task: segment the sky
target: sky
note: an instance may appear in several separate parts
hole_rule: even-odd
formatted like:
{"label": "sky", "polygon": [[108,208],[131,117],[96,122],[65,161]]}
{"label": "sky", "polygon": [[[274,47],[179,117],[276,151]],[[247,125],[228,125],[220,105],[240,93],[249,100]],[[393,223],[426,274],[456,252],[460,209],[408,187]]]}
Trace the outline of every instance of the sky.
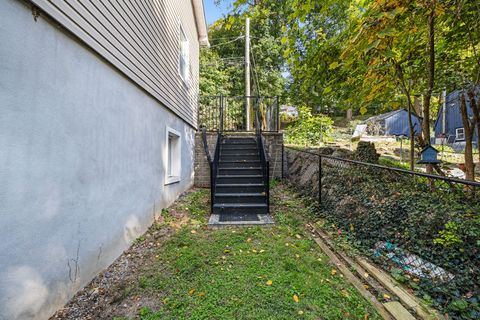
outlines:
{"label": "sky", "polygon": [[230,11],[233,0],[224,0],[222,1],[220,6],[216,6],[214,3],[214,0],[202,0],[204,1],[205,9],[205,14],[208,26],[209,25],[210,25],[217,20]]}

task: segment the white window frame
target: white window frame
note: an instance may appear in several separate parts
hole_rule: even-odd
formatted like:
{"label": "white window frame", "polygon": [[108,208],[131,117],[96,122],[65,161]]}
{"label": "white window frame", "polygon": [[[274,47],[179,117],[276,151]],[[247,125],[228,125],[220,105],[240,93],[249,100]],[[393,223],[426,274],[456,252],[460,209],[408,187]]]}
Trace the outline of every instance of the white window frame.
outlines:
{"label": "white window frame", "polygon": [[169,127],[167,127],[166,132],[166,139],[165,150],[166,150],[164,159],[165,167],[165,185],[166,185],[178,182],[181,180],[181,133]]}
{"label": "white window frame", "polygon": [[456,141],[461,141],[465,140],[465,130],[462,126],[462,128],[458,128],[454,129],[457,131],[455,131],[456,135]]}
{"label": "white window frame", "polygon": [[188,85],[189,78],[190,74],[190,46],[188,38],[183,28],[181,23],[179,23],[179,66],[178,71],[179,69],[179,74],[185,84]]}

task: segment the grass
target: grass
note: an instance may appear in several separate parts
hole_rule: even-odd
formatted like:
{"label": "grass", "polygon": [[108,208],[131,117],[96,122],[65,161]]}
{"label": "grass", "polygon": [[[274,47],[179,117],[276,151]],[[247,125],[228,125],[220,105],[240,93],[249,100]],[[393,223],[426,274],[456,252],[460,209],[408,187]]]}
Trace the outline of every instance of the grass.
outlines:
{"label": "grass", "polygon": [[156,253],[158,258],[155,264],[145,271],[133,288],[127,289],[130,295],[157,297],[159,302],[157,307],[142,307],[138,316],[143,319],[380,319],[372,306],[328,263],[328,259],[308,236],[304,228],[304,220],[310,215],[310,211],[284,184],[276,183],[273,193],[273,209],[276,226],[268,228],[252,227],[246,228],[206,229],[209,193],[205,190],[194,191],[175,205],[188,209],[192,223],[185,223]]}

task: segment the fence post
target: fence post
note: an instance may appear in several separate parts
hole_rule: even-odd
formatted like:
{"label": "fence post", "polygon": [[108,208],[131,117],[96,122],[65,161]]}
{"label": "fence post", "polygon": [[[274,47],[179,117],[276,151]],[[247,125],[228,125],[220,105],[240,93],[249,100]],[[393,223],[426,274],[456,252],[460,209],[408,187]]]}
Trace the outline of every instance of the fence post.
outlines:
{"label": "fence post", "polygon": [[323,205],[322,204],[322,168],[322,158],[320,154],[320,152],[318,156],[319,160],[319,164],[318,162],[319,168],[319,177],[318,196],[319,206]]}
{"label": "fence post", "polygon": [[220,133],[223,133],[223,120],[224,104],[224,97],[222,94],[220,97],[220,124],[219,122]]}

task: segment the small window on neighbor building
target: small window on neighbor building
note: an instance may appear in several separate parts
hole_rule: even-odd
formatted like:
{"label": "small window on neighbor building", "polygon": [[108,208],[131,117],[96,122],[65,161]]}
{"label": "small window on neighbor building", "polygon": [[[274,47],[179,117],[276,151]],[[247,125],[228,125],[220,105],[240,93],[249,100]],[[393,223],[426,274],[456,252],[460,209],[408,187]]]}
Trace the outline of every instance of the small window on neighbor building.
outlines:
{"label": "small window on neighbor building", "polygon": [[465,132],[464,128],[457,128],[456,131],[456,140],[465,140]]}
{"label": "small window on neighbor building", "polygon": [[185,33],[182,27],[180,25],[180,60],[179,69],[180,75],[186,84],[188,82],[190,65],[189,64],[189,43]]}
{"label": "small window on neighbor building", "polygon": [[174,183],[180,181],[181,173],[181,147],[180,145],[181,141],[179,132],[170,128],[167,128],[166,159],[165,158],[166,165],[165,180],[165,184],[169,184]]}

